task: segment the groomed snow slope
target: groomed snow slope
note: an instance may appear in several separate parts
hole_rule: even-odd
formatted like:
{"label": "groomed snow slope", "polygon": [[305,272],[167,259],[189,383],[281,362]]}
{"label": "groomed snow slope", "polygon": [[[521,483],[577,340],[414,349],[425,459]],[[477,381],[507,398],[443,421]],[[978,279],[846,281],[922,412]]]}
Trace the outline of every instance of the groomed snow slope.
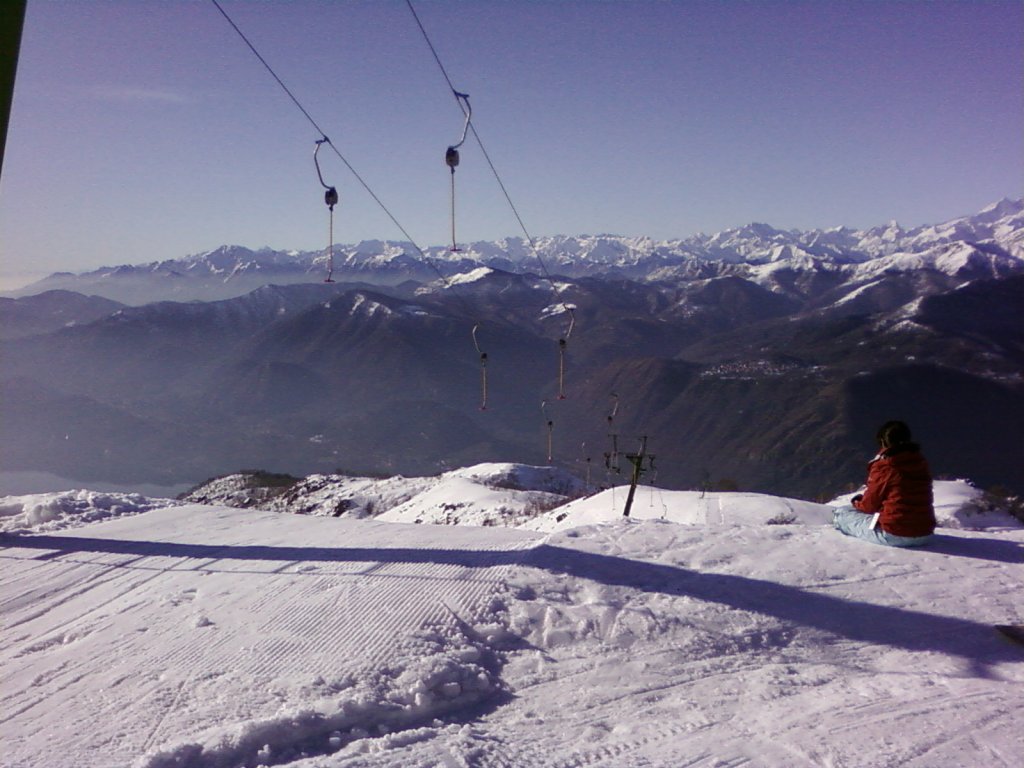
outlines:
{"label": "groomed snow slope", "polygon": [[40,535],[2,537],[1,765],[21,768],[288,765],[300,767],[539,766],[1016,766],[1024,764],[1024,736],[1017,720],[1024,701],[1024,648],[999,635],[992,625],[1022,621],[1024,530],[972,532],[946,529],[927,550],[894,550],[853,541],[820,524],[768,525],[757,519],[683,525],[665,520],[615,520],[548,534],[507,529],[398,524],[187,505]]}

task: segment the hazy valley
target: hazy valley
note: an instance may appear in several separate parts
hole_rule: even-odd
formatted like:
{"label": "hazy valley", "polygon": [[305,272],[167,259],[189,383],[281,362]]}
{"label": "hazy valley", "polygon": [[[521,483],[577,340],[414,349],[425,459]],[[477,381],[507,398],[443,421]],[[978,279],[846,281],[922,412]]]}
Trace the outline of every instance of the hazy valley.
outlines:
{"label": "hazy valley", "polygon": [[484,461],[548,462],[598,482],[615,479],[645,434],[657,471],[644,479],[672,489],[720,485],[807,498],[833,494],[861,480],[876,423],[897,416],[911,422],[938,476],[969,477],[981,486],[1004,485],[1019,491],[1024,406],[1024,204],[1005,200],[972,217],[909,231],[892,224],[865,231],[784,232],[763,224],[666,243],[610,236],[538,239],[536,253],[518,240],[470,245],[457,254],[435,248],[422,257],[393,242],[337,248],[334,283],[323,283],[324,255],[225,248],[177,261],[53,276],[0,302],[3,334],[3,470],[42,470],[83,481],[183,483],[249,467],[303,475],[341,470],[363,474],[427,474]]}

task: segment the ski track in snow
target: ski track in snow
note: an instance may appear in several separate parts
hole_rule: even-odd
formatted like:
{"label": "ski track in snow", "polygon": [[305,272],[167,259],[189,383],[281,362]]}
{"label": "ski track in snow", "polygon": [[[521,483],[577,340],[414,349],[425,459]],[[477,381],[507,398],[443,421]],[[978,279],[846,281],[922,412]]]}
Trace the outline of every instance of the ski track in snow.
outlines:
{"label": "ski track in snow", "polygon": [[[6,549],[4,672],[0,678],[5,726],[21,737],[8,740],[2,759],[4,765],[125,765],[152,746],[209,726],[211,721],[243,722],[276,716],[295,697],[295,688],[328,687],[387,663],[410,628],[454,624],[453,615],[473,617],[501,585],[507,557],[486,568],[487,552],[478,553],[479,566],[423,562],[316,562],[299,571],[296,562],[233,559],[231,542],[222,547],[220,557],[187,558],[160,556],[161,544],[140,544],[154,554],[129,556],[81,551],[18,551],[16,539]],[[89,680],[97,655],[111,651],[100,643],[114,627],[121,632],[108,664],[121,669],[134,690],[131,703],[93,688]],[[157,541],[181,540],[159,526],[160,515],[174,522],[173,530],[203,530],[205,509],[196,508],[188,518],[177,509],[152,514],[155,525],[145,530]],[[51,753],[32,734],[40,727],[75,737],[53,740]],[[437,548],[447,547],[445,540],[463,538],[455,528],[431,528]],[[226,702],[216,692],[230,683],[247,692],[244,698]],[[179,624],[181,631],[153,642],[152,625]],[[89,527],[89,535],[117,535],[118,523]],[[49,594],[23,589],[37,580],[45,568]],[[528,541],[531,537],[509,532],[507,539]],[[347,523],[368,531],[374,524]],[[287,518],[263,512],[278,522]],[[116,727],[96,729],[104,721]]]}
{"label": "ski track in snow", "polygon": [[3,740],[0,767],[133,766],[140,768],[283,765],[299,768],[550,768],[826,766],[834,768],[957,765],[1024,765],[1024,736],[1015,720],[1024,702],[1024,651],[992,630],[992,624],[1019,619],[1024,565],[1024,530],[981,533],[948,530],[927,551],[892,550],[851,541],[822,525],[732,525],[721,499],[693,499],[703,524],[620,520],[552,533],[301,517],[196,505],[152,511],[49,536],[4,537],[0,693]]}

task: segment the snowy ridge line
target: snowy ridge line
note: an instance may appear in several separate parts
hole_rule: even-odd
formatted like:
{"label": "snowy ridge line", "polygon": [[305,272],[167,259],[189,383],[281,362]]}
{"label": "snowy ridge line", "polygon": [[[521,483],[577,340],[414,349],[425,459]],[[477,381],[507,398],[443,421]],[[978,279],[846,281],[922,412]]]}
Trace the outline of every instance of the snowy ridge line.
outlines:
{"label": "snowy ridge line", "polygon": [[[651,273],[689,263],[721,262],[730,264],[811,266],[817,262],[853,268],[876,259],[903,260],[923,259],[933,264],[961,246],[994,250],[1013,259],[1024,259],[1019,233],[1024,225],[1024,201],[1004,199],[973,215],[934,225],[905,229],[895,222],[863,230],[841,227],[825,230],[781,230],[764,223],[753,223],[714,234],[656,241],[650,238],[613,235],[555,235],[536,238],[532,244],[518,237],[468,243],[455,255],[448,246],[432,246],[421,252],[453,281],[472,281],[491,268],[523,272],[535,266],[537,253],[554,268],[596,272],[632,269],[645,265]],[[290,271],[308,273],[322,257],[322,251],[278,251],[227,245],[179,259],[96,269],[78,278],[175,278],[217,278],[229,269],[234,277],[247,274],[276,276]],[[407,242],[370,240],[355,244],[339,244],[334,247],[338,271],[349,270],[357,276],[398,269],[406,273],[420,271],[430,276],[430,265],[410,253]],[[71,278],[76,277],[63,272],[40,282]]]}
{"label": "snowy ridge line", "polygon": [[[837,497],[826,504],[748,492],[671,491],[648,486],[638,486],[636,498],[651,497],[652,504],[635,504],[631,512],[632,519],[641,520],[659,519],[681,524],[705,526],[768,525],[831,525],[833,508],[850,503],[853,492]],[[1006,507],[1007,501],[991,498],[964,479],[956,480],[937,480],[933,482],[934,506],[938,525],[943,528],[974,530],[1009,530],[1024,527],[1024,522],[1013,515]],[[613,488],[568,502],[518,526],[522,529],[550,533],[587,525],[613,522],[622,518],[626,497],[622,488]],[[656,493],[658,503],[652,503]]]}

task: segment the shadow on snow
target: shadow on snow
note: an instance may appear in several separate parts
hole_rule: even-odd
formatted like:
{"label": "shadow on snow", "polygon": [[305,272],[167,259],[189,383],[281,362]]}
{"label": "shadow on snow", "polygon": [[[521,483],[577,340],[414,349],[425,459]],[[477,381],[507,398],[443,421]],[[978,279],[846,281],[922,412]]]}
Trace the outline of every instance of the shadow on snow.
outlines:
{"label": "shadow on snow", "polygon": [[[33,560],[47,560],[83,552],[122,555],[140,559],[149,557],[206,560],[244,560],[318,562],[428,563],[476,568],[515,564],[613,585],[712,602],[733,609],[767,615],[788,623],[813,628],[864,644],[957,655],[970,662],[976,675],[987,676],[989,664],[1021,660],[1020,648],[1001,639],[990,624],[904,608],[858,602],[779,583],[735,575],[702,573],[673,565],[636,560],[549,545],[520,550],[305,547],[248,545],[233,546],[117,540],[71,536],[33,535],[4,538],[3,543],[8,548],[47,550]],[[907,554],[915,558],[929,553],[1024,564],[1024,546],[1015,542],[991,539],[979,540],[942,535],[930,547]],[[137,567],[134,561],[107,566]]]}

